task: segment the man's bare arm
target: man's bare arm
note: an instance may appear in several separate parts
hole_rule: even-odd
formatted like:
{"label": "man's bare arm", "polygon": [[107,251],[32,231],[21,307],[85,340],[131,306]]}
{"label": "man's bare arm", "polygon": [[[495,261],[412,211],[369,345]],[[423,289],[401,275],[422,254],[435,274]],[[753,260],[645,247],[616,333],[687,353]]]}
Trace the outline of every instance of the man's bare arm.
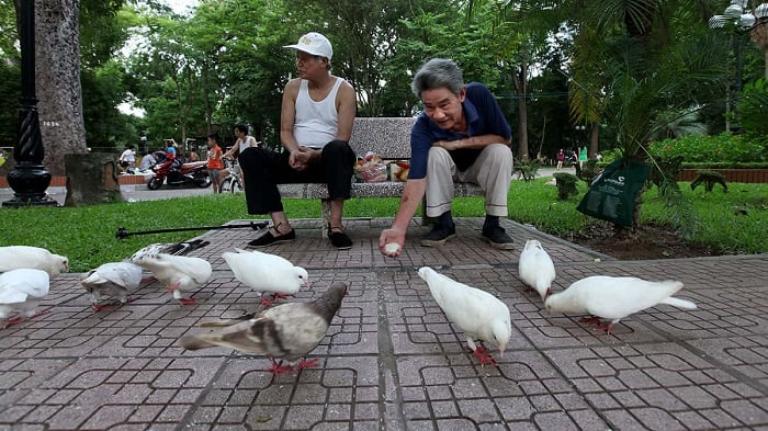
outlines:
{"label": "man's bare arm", "polygon": [[288,82],[285,87],[282,100],[281,117],[281,124],[280,135],[281,143],[290,153],[299,149],[293,133],[293,129],[295,118],[295,105],[300,83],[300,79],[295,79]]}
{"label": "man's bare arm", "polygon": [[347,142],[350,140],[355,116],[356,116],[356,95],[353,87],[348,82],[344,81],[340,86],[337,96],[337,132],[336,139]]}

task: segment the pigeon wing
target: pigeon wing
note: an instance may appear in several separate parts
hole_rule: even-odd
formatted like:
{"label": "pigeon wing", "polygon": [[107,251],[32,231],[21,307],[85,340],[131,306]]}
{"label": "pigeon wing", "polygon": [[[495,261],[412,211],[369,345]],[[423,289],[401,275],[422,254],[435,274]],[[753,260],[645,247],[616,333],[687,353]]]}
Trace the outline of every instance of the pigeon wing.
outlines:
{"label": "pigeon wing", "polygon": [[655,306],[684,287],[682,283],[670,281],[660,282],[650,282],[631,277],[604,277],[596,282],[584,286],[579,294],[584,302],[587,312],[593,315],[608,319],[621,319],[650,307]]}

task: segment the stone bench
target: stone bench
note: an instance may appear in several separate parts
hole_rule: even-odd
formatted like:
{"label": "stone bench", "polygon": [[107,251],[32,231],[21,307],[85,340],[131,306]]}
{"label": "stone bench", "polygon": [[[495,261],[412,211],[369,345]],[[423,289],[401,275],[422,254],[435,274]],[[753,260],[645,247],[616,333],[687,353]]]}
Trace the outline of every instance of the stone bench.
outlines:
{"label": "stone bench", "polygon": [[[382,159],[395,160],[411,159],[410,133],[416,118],[395,118],[377,117],[373,118],[355,118],[350,145],[359,158],[370,151],[379,155]],[[387,182],[363,183],[353,182],[351,191],[352,197],[401,197],[405,182]],[[282,197],[327,199],[328,195],[326,184],[306,183],[304,184],[282,184],[278,186]],[[482,195],[482,191],[477,185],[469,183],[456,183],[455,188],[455,197]]]}

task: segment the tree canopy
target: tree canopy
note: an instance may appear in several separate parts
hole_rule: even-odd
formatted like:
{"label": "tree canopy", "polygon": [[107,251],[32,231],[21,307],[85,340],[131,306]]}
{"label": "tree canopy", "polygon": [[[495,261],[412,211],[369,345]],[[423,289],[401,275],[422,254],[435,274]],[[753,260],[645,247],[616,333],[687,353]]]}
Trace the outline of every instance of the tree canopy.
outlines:
{"label": "tree canopy", "polygon": [[[348,80],[356,88],[359,116],[412,116],[421,110],[418,99],[410,92],[410,77],[423,62],[433,57],[453,58],[463,69],[466,81],[482,81],[495,93],[517,136],[512,140],[519,157],[554,156],[558,149],[589,145],[591,130],[600,136],[600,149],[619,147],[630,153],[651,140],[671,136],[693,123],[714,133],[724,128],[726,87],[734,75],[732,37],[741,37],[745,82],[753,82],[763,74],[762,53],[745,35],[716,33],[707,27],[708,18],[727,5],[727,0],[609,0],[602,2],[534,0],[427,0],[416,2],[408,0],[202,0],[189,15],[177,15],[161,1],[121,0],[82,0],[80,14],[81,73],[87,138],[89,147],[121,147],[145,135],[154,146],[166,139],[198,138],[216,130],[228,137],[234,124],[247,123],[270,145],[279,146],[277,131],[283,87],[294,74],[294,52],[281,47],[295,42],[301,34],[314,30],[325,34],[334,46],[333,73]],[[0,96],[12,101],[19,99],[19,62],[14,1],[0,0]],[[12,145],[17,113],[7,108],[0,115],[0,146]],[[126,103],[141,112],[141,116],[128,115],[117,108]]]}

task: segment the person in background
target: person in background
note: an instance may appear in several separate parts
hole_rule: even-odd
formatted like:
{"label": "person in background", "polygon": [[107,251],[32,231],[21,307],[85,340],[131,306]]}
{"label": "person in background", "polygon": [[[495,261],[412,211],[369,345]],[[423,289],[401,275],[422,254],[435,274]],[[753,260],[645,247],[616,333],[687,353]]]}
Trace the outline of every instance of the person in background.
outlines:
{"label": "person in background", "polygon": [[240,124],[235,126],[233,130],[236,138],[235,144],[225,153],[224,158],[236,159],[246,150],[253,147],[258,147],[259,144],[254,137],[248,134],[248,128],[245,124]]}
{"label": "person in background", "polygon": [[155,157],[154,153],[149,153],[142,157],[139,168],[140,171],[144,171],[151,168],[152,167],[158,163],[158,161]]}
{"label": "person in background", "polygon": [[579,167],[583,169],[583,164],[587,161],[588,157],[587,147],[585,146],[579,149],[578,159]]}
{"label": "person in background", "polygon": [[209,135],[208,136],[207,168],[211,177],[213,192],[216,193],[221,193],[221,182],[223,178],[221,174],[224,167],[222,148],[219,145],[219,139],[218,134],[214,133]]}
{"label": "person in background", "polygon": [[125,170],[131,170],[135,169],[135,155],[134,146],[130,143],[123,152],[119,158],[119,163],[121,167]]}
{"label": "person in background", "polygon": [[195,162],[199,161],[199,157],[197,153],[198,152],[191,150],[193,151],[189,151],[188,163],[189,162]]}
{"label": "person in background", "polygon": [[562,169],[564,160],[565,160],[565,156],[564,149],[560,148],[557,154],[556,158],[557,162],[556,171]]}

